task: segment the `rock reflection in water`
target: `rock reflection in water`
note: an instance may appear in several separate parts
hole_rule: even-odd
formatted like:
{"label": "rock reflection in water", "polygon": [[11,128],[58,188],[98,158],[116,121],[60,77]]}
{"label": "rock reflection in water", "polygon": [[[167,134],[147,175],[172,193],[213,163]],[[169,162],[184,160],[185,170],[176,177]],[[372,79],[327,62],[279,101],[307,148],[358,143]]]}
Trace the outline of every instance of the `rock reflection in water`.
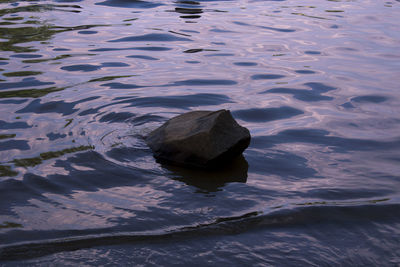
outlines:
{"label": "rock reflection in water", "polygon": [[172,165],[163,164],[162,166],[169,171],[171,176],[175,179],[183,182],[189,185],[197,187],[202,192],[213,192],[217,191],[226,184],[234,182],[245,183],[247,182],[248,172],[249,165],[243,155],[236,158],[229,164],[218,169],[214,170],[207,170],[187,168],[178,166]]}

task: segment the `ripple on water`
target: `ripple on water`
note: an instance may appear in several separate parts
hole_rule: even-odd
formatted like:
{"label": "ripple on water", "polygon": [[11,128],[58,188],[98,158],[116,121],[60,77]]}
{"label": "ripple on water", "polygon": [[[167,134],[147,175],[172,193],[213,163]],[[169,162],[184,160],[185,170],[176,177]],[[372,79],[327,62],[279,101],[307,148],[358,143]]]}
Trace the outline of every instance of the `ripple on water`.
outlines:
{"label": "ripple on water", "polygon": [[304,112],[300,110],[291,107],[285,106],[275,108],[258,108],[239,110],[233,112],[234,116],[242,120],[252,122],[264,122],[283,119],[294,117],[303,114]]}
{"label": "ripple on water", "polygon": [[351,101],[359,103],[373,103],[378,104],[387,101],[388,99],[387,97],[379,95],[366,95],[364,96],[358,96],[351,99]]}
{"label": "ripple on water", "polygon": [[96,71],[102,69],[102,68],[113,67],[127,67],[131,65],[125,63],[119,62],[106,62],[104,63],[99,64],[101,65],[86,64],[82,64],[66,66],[61,67],[62,70],[70,71],[71,72],[75,71],[86,72]]}
{"label": "ripple on water", "polygon": [[129,56],[125,56],[128,58],[134,58],[148,60],[158,60],[160,59],[151,56],[141,55],[131,55]]}
{"label": "ripple on water", "polygon": [[185,86],[189,85],[196,86],[206,86],[217,85],[221,86],[236,85],[237,83],[236,81],[223,79],[188,79],[190,80],[185,80],[173,82],[172,84],[165,86]]}
{"label": "ripple on water", "polygon": [[241,66],[256,66],[259,65],[255,62],[235,62],[234,65]]}
{"label": "ripple on water", "polygon": [[107,41],[110,42],[152,42],[150,41],[157,42],[165,42],[186,41],[192,41],[192,40],[188,38],[180,37],[170,34],[162,33],[152,33],[148,34],[128,37],[126,37]]}
{"label": "ripple on water", "polygon": [[148,47],[140,47],[122,48],[103,48],[91,49],[87,51],[94,52],[100,52],[117,51],[131,50],[150,51],[159,52],[163,51],[167,51],[172,50],[172,48],[166,47],[150,46],[146,46]]}
{"label": "ripple on water", "polygon": [[22,150],[27,150],[31,149],[31,148],[26,140],[10,140],[6,141],[0,142],[0,151],[5,151],[14,149],[24,151]]}
{"label": "ripple on water", "polygon": [[314,74],[317,72],[310,70],[296,70],[295,72],[299,74]]}
{"label": "ripple on water", "polygon": [[30,128],[33,127],[29,125],[25,122],[8,122],[1,120],[0,121],[0,129],[4,130],[7,129],[19,129]]}
{"label": "ripple on water", "polygon": [[79,34],[89,35],[90,34],[96,34],[99,32],[97,31],[92,31],[86,30],[84,31],[78,31]]}
{"label": "ripple on water", "polygon": [[257,75],[253,75],[252,74],[251,79],[256,80],[267,80],[280,79],[286,77],[285,75],[275,74],[255,74]]}
{"label": "ripple on water", "polygon": [[133,116],[134,118],[134,114],[129,112],[117,112],[119,113],[114,112],[110,112],[102,116],[99,120],[101,122],[106,122],[110,123],[119,122],[124,122],[131,119]]}
{"label": "ripple on water", "polygon": [[15,54],[10,56],[10,57],[21,58],[27,59],[30,58],[30,59],[35,58],[41,58],[42,56],[43,55],[33,54],[28,54],[23,53],[19,54]]}
{"label": "ripple on water", "polygon": [[43,102],[39,99],[38,99],[31,101],[28,105],[21,109],[16,111],[15,113],[33,113],[37,114],[50,113],[58,113],[63,114],[63,116],[69,115],[74,113],[78,111],[79,109],[74,107],[79,104],[97,99],[98,97],[90,97],[88,98],[79,100],[74,102],[56,101],[52,101],[41,103]]}
{"label": "ripple on water", "polygon": [[97,2],[96,5],[102,5],[111,7],[130,8],[143,8],[145,9],[158,7],[163,5],[163,3],[156,2],[142,1],[144,0],[129,1],[129,2],[122,0],[108,0],[101,2]]}
{"label": "ripple on water", "polygon": [[134,89],[146,87],[147,86],[143,86],[134,84],[130,84],[115,82],[111,83],[100,84],[102,85],[100,86],[109,87],[111,89]]}
{"label": "ripple on water", "polygon": [[338,152],[344,153],[352,151],[369,151],[390,150],[394,150],[400,148],[400,138],[395,140],[387,141],[381,141],[364,139],[348,138],[333,136],[326,130],[316,129],[300,129],[296,130],[285,130],[273,136],[260,136],[252,138],[258,147],[266,147],[264,148],[272,147],[278,144],[285,143],[304,143],[315,144],[330,148]]}
{"label": "ripple on water", "polygon": [[192,107],[203,106],[207,106],[220,105],[224,103],[231,103],[232,101],[228,96],[220,94],[194,94],[190,95],[185,95],[163,96],[144,97],[138,98],[133,98],[117,102],[120,103],[128,103],[133,107],[155,107],[172,108],[177,107],[185,109]]}
{"label": "ripple on water", "polygon": [[261,92],[260,94],[270,93],[281,94],[290,94],[296,99],[307,102],[324,101],[332,100],[333,97],[323,95],[323,93],[326,93],[330,91],[337,90],[337,88],[330,86],[317,82],[311,82],[303,84],[312,90],[305,89],[285,88],[286,87],[276,88],[271,89]]}
{"label": "ripple on water", "polygon": [[33,77],[28,77],[30,78],[25,78],[18,82],[1,82],[0,85],[0,90],[9,89],[21,88],[26,87],[37,87],[39,86],[52,85],[56,83],[52,82],[45,82],[38,80],[37,79]]}

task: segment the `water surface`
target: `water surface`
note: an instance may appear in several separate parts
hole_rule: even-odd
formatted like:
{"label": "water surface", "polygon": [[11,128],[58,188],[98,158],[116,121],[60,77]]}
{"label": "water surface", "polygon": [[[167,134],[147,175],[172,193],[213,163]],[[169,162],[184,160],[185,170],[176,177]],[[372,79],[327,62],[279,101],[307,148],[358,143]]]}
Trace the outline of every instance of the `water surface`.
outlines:
{"label": "water surface", "polygon": [[[400,78],[400,1],[310,1],[303,3],[293,0],[257,1],[148,1],[100,0],[0,1],[0,265],[112,265],[285,266],[325,266],[329,265],[372,266],[396,266],[400,264],[400,110],[398,102]],[[230,166],[215,172],[189,170],[157,163],[143,140],[145,135],[173,116],[192,110],[213,110],[229,109],[238,122],[249,129],[253,137],[249,148]]]}

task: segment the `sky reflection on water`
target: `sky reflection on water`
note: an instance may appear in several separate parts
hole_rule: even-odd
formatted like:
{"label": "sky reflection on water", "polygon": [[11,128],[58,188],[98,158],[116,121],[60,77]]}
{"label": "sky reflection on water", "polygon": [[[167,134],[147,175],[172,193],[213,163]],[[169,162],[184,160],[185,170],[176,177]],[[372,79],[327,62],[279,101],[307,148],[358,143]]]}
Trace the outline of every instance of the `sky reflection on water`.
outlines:
{"label": "sky reflection on water", "polygon": [[[3,1],[0,6],[0,262],[7,264],[69,264],[84,263],[88,265],[121,264],[233,265],[381,265],[390,266],[400,264],[398,251],[400,192],[400,151],[398,91],[400,64],[399,1],[312,1],[304,5],[292,0],[270,1],[59,1]],[[187,111],[229,109],[239,123],[248,128],[253,136],[250,146],[232,168],[213,173],[189,170],[158,164],[143,140],[144,136],[169,118]]]}

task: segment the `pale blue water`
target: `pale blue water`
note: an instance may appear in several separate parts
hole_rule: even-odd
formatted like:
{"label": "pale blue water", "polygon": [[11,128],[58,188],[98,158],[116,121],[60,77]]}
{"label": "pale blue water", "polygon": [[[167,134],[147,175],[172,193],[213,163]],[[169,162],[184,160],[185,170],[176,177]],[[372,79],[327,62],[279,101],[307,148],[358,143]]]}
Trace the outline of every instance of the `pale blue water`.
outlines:
{"label": "pale blue water", "polygon": [[[34,265],[91,266],[116,265],[171,266],[398,266],[400,262],[400,92],[400,1],[300,1],[292,0],[258,1],[196,1],[61,0],[57,1],[0,1],[0,266]],[[238,122],[249,129],[253,138],[244,155],[224,170],[207,172],[160,165],[141,138],[170,118],[188,110],[207,110],[230,109]]]}

